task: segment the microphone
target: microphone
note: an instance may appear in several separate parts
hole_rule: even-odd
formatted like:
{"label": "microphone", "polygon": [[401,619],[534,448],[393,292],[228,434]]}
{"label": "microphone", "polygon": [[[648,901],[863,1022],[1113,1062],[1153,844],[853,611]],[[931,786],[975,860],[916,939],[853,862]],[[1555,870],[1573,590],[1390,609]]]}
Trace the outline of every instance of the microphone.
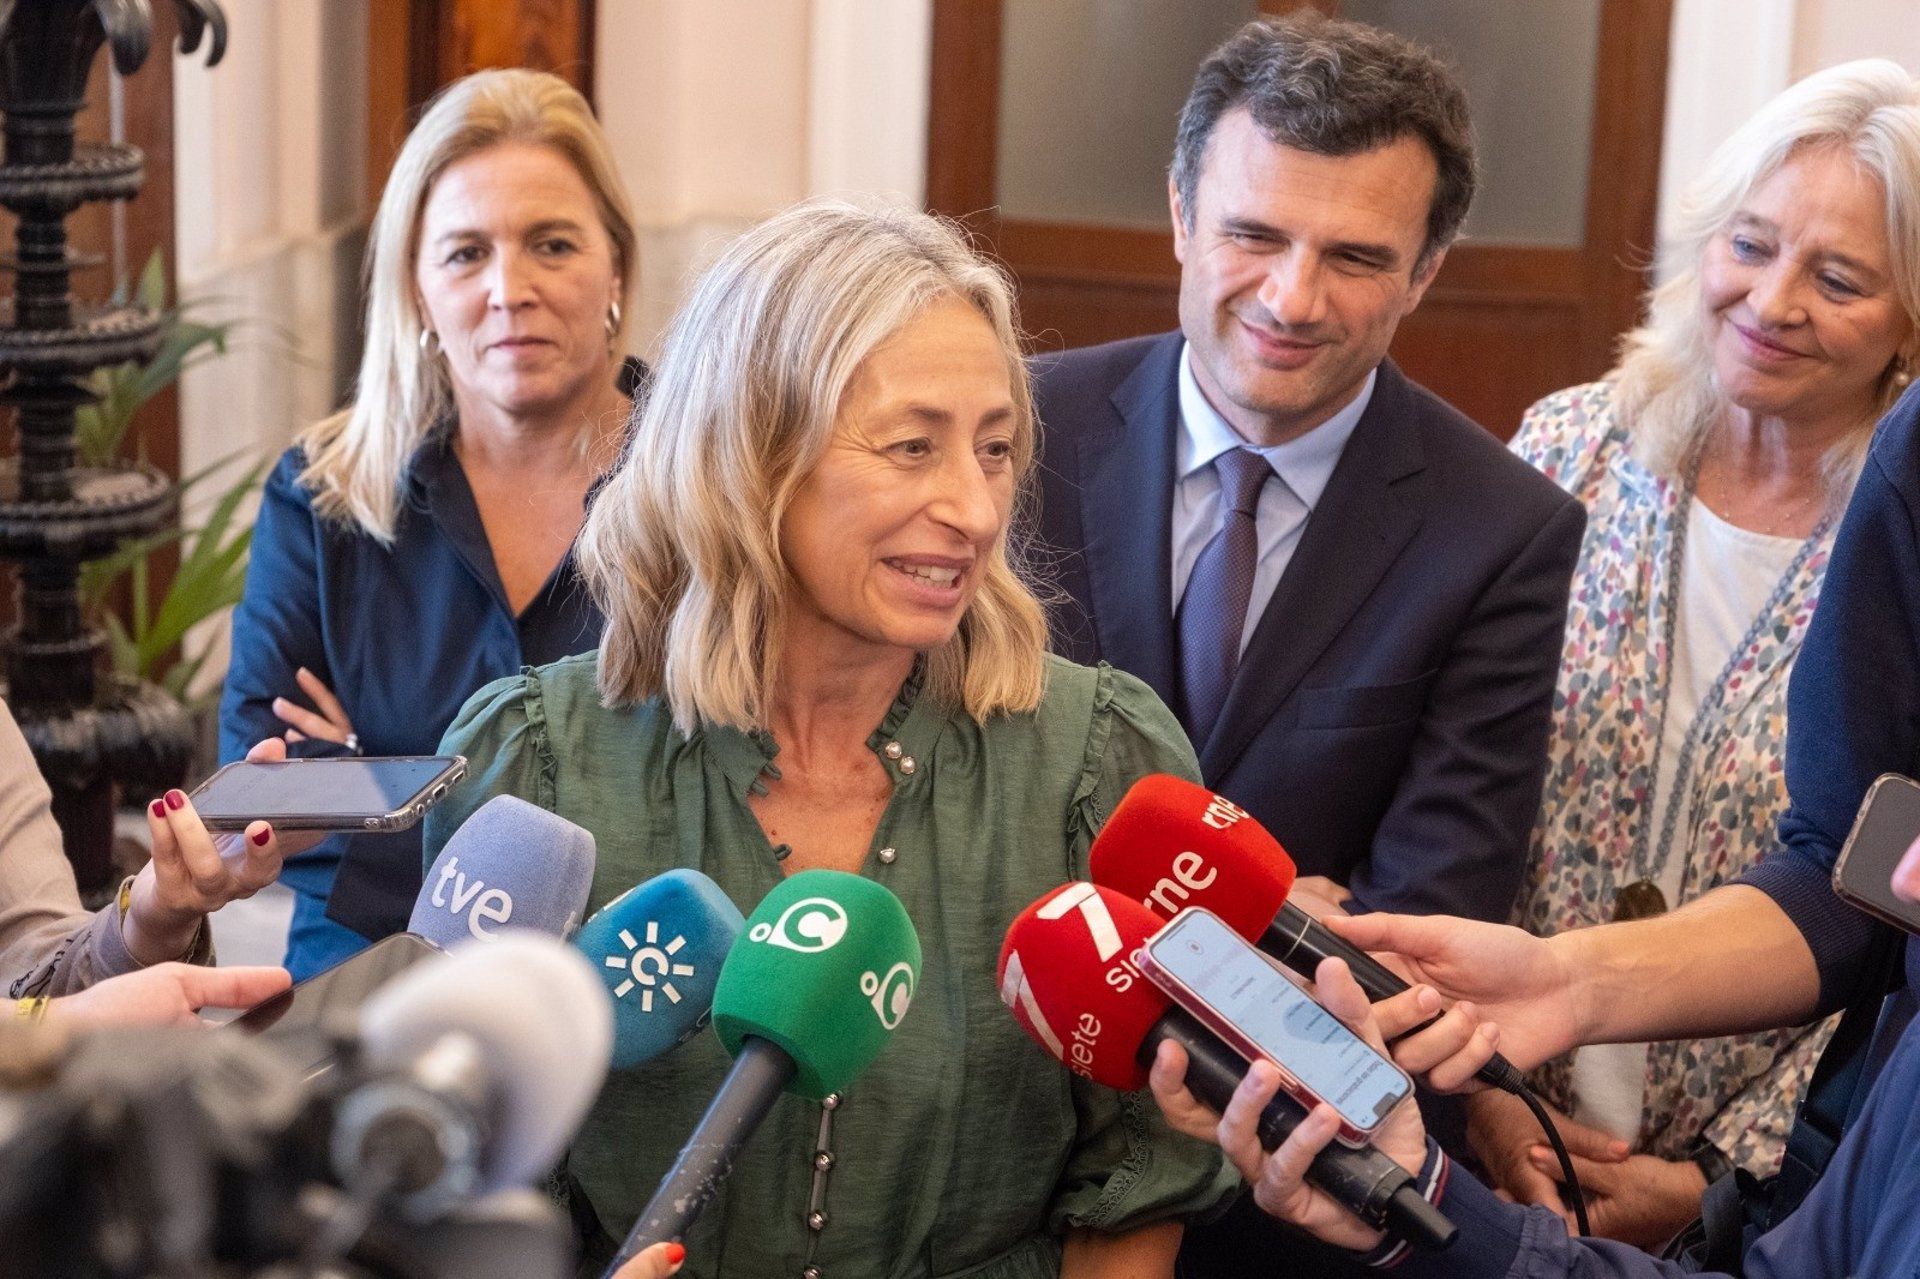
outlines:
{"label": "microphone", "polygon": [[594,965],[610,995],[614,1012],[613,1067],[625,1070],[660,1056],[680,1045],[708,1023],[721,966],[746,925],[740,911],[711,878],[690,869],[674,869],[630,889],[593,915],[572,942]]}
{"label": "microphone", "polygon": [[817,1102],[843,1089],[873,1063],[906,1013],[917,985],[921,961],[919,940],[904,907],[886,887],[856,875],[819,869],[795,873],[773,889],[747,919],[747,934],[722,965],[713,1001],[712,1024],[735,1064],[606,1272],[608,1279],[646,1246],[680,1237],[718,1193],[739,1152],[784,1090]]}
{"label": "microphone", "polygon": [[[1407,991],[1408,984],[1378,960],[1341,938],[1287,899],[1295,878],[1295,864],[1274,837],[1244,809],[1196,784],[1168,774],[1153,774],[1136,781],[1116,807],[1089,849],[1091,879],[1141,904],[1164,922],[1188,906],[1203,906],[1266,953],[1311,981],[1324,958],[1341,957],[1372,1002]],[[1477,1073],[1481,1081],[1515,1094],[1525,1087],[1524,1075],[1497,1053]],[[1423,1029],[1438,1017],[1404,1033]]]}
{"label": "microphone", "polygon": [[564,938],[573,933],[584,917],[596,862],[595,839],[586,829],[515,796],[499,795],[483,804],[453,833],[428,872],[408,924],[408,931],[446,948],[468,939],[487,940],[506,927],[528,929]]}
{"label": "microphone", "polygon": [[598,977],[584,958],[555,939],[524,930],[512,930],[483,946],[472,942],[413,967],[375,992],[359,1012],[361,1062],[374,1076],[343,1099],[331,1138],[331,1158],[343,1184],[370,1190],[377,1200],[397,1195],[402,1212],[417,1221],[433,1220],[464,1199],[534,1182],[558,1160],[598,1092],[613,1048],[612,1013]]}
{"label": "microphone", "polygon": [[[1197,1098],[1217,1111],[1225,1110],[1249,1064],[1188,1013],[1174,1006],[1135,966],[1131,957],[1162,924],[1150,911],[1110,888],[1074,882],[1040,899],[1019,915],[1008,930],[999,961],[1000,994],[1024,1030],[1057,1060],[1082,1077],[1125,1092],[1145,1087],[1153,1058],[1163,1039],[1180,1043],[1190,1055],[1185,1084]],[[1423,1249],[1440,1250],[1453,1242],[1458,1229],[1418,1192],[1412,1175],[1371,1145],[1358,1150],[1335,1141],[1317,1153],[1306,1178],[1372,1227],[1392,1233]],[[1283,1092],[1264,1108],[1256,1128],[1264,1149],[1276,1149],[1307,1113]]]}

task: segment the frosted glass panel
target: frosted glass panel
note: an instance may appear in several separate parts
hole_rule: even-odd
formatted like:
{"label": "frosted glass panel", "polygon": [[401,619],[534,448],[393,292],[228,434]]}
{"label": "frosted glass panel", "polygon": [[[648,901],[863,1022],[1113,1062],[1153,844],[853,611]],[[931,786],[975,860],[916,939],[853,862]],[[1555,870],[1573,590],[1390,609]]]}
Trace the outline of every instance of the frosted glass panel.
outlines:
{"label": "frosted glass panel", "polygon": [[1482,171],[1481,185],[1463,230],[1473,241],[1575,247],[1583,244],[1601,0],[1344,0],[1341,15],[1396,31],[1439,51],[1457,69],[1469,99]]}
{"label": "frosted glass panel", "polygon": [[1256,0],[1004,0],[998,151],[998,201],[1006,218],[1166,228],[1169,217],[1165,186],[1179,112],[1200,63],[1213,48],[1259,12]]}

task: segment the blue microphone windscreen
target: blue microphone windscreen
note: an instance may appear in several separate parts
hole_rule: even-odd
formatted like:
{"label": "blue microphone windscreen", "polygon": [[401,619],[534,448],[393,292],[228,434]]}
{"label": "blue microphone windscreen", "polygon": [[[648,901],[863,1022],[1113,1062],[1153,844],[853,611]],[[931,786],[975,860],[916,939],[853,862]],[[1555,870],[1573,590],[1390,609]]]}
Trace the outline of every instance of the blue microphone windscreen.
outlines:
{"label": "blue microphone windscreen", "polygon": [[579,925],[585,912],[596,863],[594,836],[578,825],[519,798],[501,794],[481,806],[453,833],[427,874],[407,930],[445,947],[470,938],[486,940],[505,928],[530,929],[566,939]]}
{"label": "blue microphone windscreen", "polygon": [[629,1068],[662,1055],[686,1040],[707,1023],[721,964],[744,928],[743,914],[710,878],[694,870],[676,868],[628,890],[590,918],[574,940],[600,973],[613,999],[615,1018],[614,1068]]}

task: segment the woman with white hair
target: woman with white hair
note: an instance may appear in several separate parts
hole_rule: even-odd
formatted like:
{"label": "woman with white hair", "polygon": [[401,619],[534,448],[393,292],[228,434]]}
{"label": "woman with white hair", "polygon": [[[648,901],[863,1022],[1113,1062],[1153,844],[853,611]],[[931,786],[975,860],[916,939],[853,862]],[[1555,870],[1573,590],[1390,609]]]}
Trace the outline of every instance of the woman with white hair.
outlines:
{"label": "woman with white hair", "polygon": [[[1171,1276],[1183,1215],[1211,1206],[1230,1184],[1215,1152],[1170,1132],[1144,1096],[1115,1094],[1068,1073],[1030,1046],[998,998],[994,961],[1017,912],[1064,880],[1085,877],[1092,834],[1135,779],[1160,770],[1197,778],[1197,762],[1171,714],[1139,680],[1047,656],[1043,613],[1009,550],[1008,530],[1034,458],[1035,428],[1009,283],[937,218],[827,203],[801,206],[746,233],[707,272],[672,325],[623,462],[598,497],[579,542],[582,571],[608,622],[600,650],[492,684],[470,701],[442,745],[470,759],[469,781],[427,820],[429,859],[468,813],[501,792],[532,800],[592,831],[599,851],[592,906],[675,866],[702,870],[747,909],[794,871],[822,867],[871,876],[904,902],[925,954],[913,1005],[877,1062],[843,1095],[820,1105],[784,1098],[746,1146],[720,1194],[685,1239],[687,1271],[703,1278]],[[568,1177],[592,1256],[625,1234],[728,1070],[719,1042],[705,1035],[609,1081],[569,1154]]]}
{"label": "woman with white hair", "polygon": [[[1789,804],[1784,773],[1788,681],[1821,592],[1834,535],[1879,419],[1913,377],[1920,334],[1920,100],[1913,78],[1892,62],[1863,60],[1810,76],[1773,100],[1721,147],[1690,190],[1672,252],[1675,269],[1605,380],[1554,394],[1530,409],[1512,447],[1583,501],[1590,517],[1572,591],[1544,797],[1515,921],[1543,936],[1662,913],[1739,877],[1776,846],[1775,826]],[[1736,1166],[1764,1176],[1777,1166],[1798,1097],[1831,1028],[1821,1025],[1730,1037],[1583,1047],[1540,1071],[1545,1094],[1561,1106],[1597,1234],[1655,1247],[1697,1215],[1705,1186]],[[1499,1187],[1519,1200],[1560,1208],[1556,1164],[1537,1125],[1515,1098],[1486,1092],[1473,1099],[1473,1146]]]}
{"label": "woman with white hair", "polygon": [[[234,760],[263,738],[285,737],[288,753],[430,754],[466,697],[492,678],[593,647],[602,621],[575,577],[571,550],[592,485],[617,456],[640,366],[621,362],[622,304],[635,270],[635,237],[624,191],[589,105],[561,79],[541,72],[478,72],[445,89],[411,132],[390,174],[367,246],[365,344],[353,405],[305,431],[267,481],[221,709],[221,756]],[[404,926],[421,882],[418,832],[333,838],[288,861],[281,878],[297,892],[287,965],[303,977]]]}

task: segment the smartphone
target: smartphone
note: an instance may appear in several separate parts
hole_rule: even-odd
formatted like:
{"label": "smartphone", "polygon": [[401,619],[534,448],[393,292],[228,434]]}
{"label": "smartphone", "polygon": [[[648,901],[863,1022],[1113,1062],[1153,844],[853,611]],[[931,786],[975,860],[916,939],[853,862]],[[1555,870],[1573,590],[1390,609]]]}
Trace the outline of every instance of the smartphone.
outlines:
{"label": "smartphone", "polygon": [[1284,1089],[1305,1108],[1331,1103],[1341,1119],[1340,1139],[1350,1145],[1363,1145],[1391,1112],[1414,1091],[1411,1079],[1315,1000],[1297,981],[1209,911],[1189,907],[1146,943],[1134,959],[1143,972],[1170,997],[1250,1061],[1261,1057],[1279,1068]]}
{"label": "smartphone", "polygon": [[206,828],[216,831],[240,831],[255,819],[268,819],[277,829],[388,832],[410,828],[464,776],[467,761],[462,756],[339,757],[263,762],[237,761],[218,770],[195,790],[190,797]]}
{"label": "smartphone", "polygon": [[411,933],[394,934],[249,1009],[225,1025],[255,1035],[265,1035],[293,1049],[309,1047],[308,1060],[301,1061],[307,1076],[332,1063],[332,1044],[320,1032],[352,1029],[359,1008],[376,990],[416,963],[445,953],[440,947]]}
{"label": "smartphone", "polygon": [[1899,775],[1886,774],[1871,785],[1833,871],[1834,893],[1860,910],[1909,933],[1920,934],[1920,905],[1893,895],[1890,875],[1920,832],[1920,783]]}

